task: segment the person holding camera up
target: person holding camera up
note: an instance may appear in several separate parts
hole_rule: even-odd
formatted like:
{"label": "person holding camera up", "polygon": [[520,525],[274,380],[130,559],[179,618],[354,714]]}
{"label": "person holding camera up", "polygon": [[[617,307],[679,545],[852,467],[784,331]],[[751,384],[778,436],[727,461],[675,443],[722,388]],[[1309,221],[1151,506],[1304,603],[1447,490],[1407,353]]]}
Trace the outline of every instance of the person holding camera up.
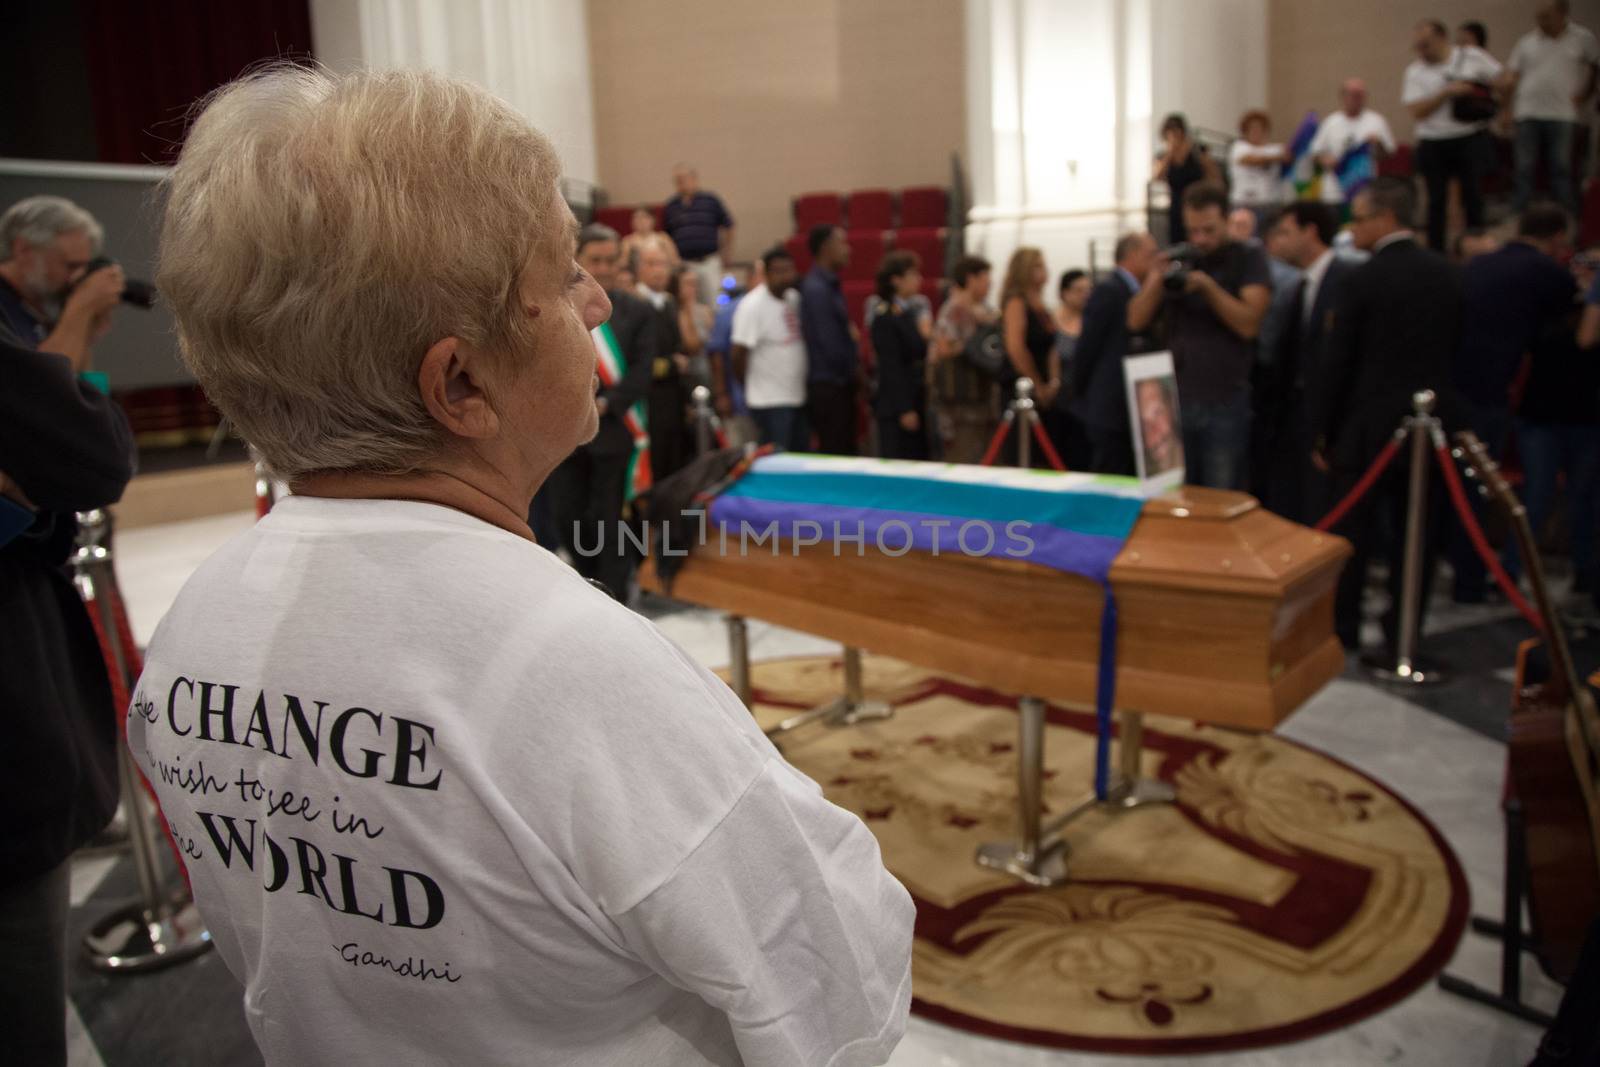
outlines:
{"label": "person holding camera up", "polygon": [[[1256,354],[1256,339],[1270,301],[1271,275],[1264,253],[1258,246],[1230,240],[1226,232],[1227,194],[1219,185],[1207,183],[1191,187],[1183,197],[1183,214],[1189,242],[1158,257],[1153,269],[1166,271],[1158,300],[1167,307],[1167,340],[1173,354],[1179,389],[1188,484],[1238,490],[1247,488],[1251,412],[1250,377]],[[1155,310],[1148,296],[1129,308],[1130,327],[1142,330]]]}
{"label": "person holding camera up", "polygon": [[120,268],[89,269],[99,249],[101,229],[92,217],[64,199],[36,196],[12,206],[0,219],[0,482],[0,708],[5,707],[9,734],[0,751],[0,803],[13,818],[0,844],[0,1028],[11,1063],[66,1063],[67,938],[71,853],[107,826],[118,804],[117,721],[110,686],[91,621],[64,568],[76,535],[73,513],[115,503],[133,473],[133,442],[127,419],[112,400],[79,377],[125,286]]}
{"label": "person holding camera up", "polygon": [[108,261],[92,270],[100,253],[103,231],[92,215],[65,198],[37,195],[13,204],[0,218],[0,302],[0,339],[23,347],[67,356],[75,373],[88,369],[91,347],[109,330],[111,313],[123,296],[126,280],[120,267]]}

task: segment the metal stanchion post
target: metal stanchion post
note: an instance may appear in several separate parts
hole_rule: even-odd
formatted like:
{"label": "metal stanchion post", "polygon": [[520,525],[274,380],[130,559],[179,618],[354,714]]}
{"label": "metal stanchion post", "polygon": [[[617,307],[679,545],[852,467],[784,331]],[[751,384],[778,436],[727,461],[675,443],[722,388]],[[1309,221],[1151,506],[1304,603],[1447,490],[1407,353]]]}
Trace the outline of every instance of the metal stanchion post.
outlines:
{"label": "metal stanchion post", "polygon": [[712,448],[712,430],[714,414],[711,390],[703,385],[696,385],[691,392],[691,400],[695,422],[696,455],[706,455]]}
{"label": "metal stanchion post", "polygon": [[1018,804],[1018,840],[986,843],[978,848],[976,859],[981,866],[1004,872],[1034,886],[1057,886],[1067,879],[1067,848],[1065,842],[1054,836],[1041,834],[1044,735],[1046,711],[1045,702],[1033,696],[1019,699]]}
{"label": "metal stanchion post", "polygon": [[1037,416],[1033,397],[1034,383],[1028,377],[1020,377],[1016,383],[1016,397],[1013,404],[1016,415],[1013,432],[1017,434],[1018,466],[1026,468],[1031,466],[1031,451],[1033,443],[1033,423]]}
{"label": "metal stanchion post", "polygon": [[1423,669],[1417,662],[1417,643],[1419,626],[1425,528],[1427,523],[1426,507],[1432,436],[1440,432],[1439,423],[1433,413],[1437,399],[1433,390],[1422,390],[1413,395],[1415,414],[1407,421],[1411,442],[1405,538],[1402,571],[1401,602],[1399,606],[1399,632],[1395,635],[1395,660],[1373,664],[1374,675],[1381,680],[1412,685],[1435,684],[1444,679],[1436,669]]}
{"label": "metal stanchion post", "polygon": [[748,626],[744,617],[730,614],[727,619],[730,647],[730,676],[731,688],[747,708],[752,706],[748,636]]}
{"label": "metal stanchion post", "polygon": [[[143,796],[138,773],[125,743],[118,742],[118,754],[122,805],[127,812],[132,856],[139,885],[140,901],[111,912],[93,925],[83,939],[83,948],[92,966],[105,970],[135,972],[155,969],[193,958],[211,947],[211,939],[186,888],[165,892],[152,816]],[[109,526],[104,512],[97,510],[78,514],[80,528],[76,551],[72,559],[76,587],[88,606],[98,615],[110,654],[110,666],[129,694],[135,682],[123,649],[115,606],[115,582],[111,553],[104,540]],[[119,715],[126,709],[112,709]]]}

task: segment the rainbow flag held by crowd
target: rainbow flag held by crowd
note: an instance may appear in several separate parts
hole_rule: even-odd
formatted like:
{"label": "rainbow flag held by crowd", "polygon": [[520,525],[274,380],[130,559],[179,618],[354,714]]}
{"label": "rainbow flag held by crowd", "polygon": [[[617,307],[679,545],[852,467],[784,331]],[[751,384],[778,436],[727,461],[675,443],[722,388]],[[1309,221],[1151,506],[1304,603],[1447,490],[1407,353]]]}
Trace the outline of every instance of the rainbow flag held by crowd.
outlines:
{"label": "rainbow flag held by crowd", "polygon": [[1378,176],[1371,143],[1362,143],[1351,148],[1337,163],[1334,170],[1339,182],[1341,191],[1347,203],[1362,188],[1374,180]]}
{"label": "rainbow flag held by crowd", "polygon": [[1310,148],[1321,123],[1316,111],[1308,111],[1301,121],[1289,143],[1290,162],[1284,164],[1284,176],[1292,181],[1299,199],[1320,199],[1320,177]]}
{"label": "rainbow flag held by crowd", "polygon": [[[640,400],[621,413],[622,420],[632,439],[634,446],[625,475],[625,502],[630,502],[651,487],[650,451],[645,402]],[[622,379],[627,370],[627,362],[621,351],[609,321],[591,331],[597,354],[597,375],[605,388],[615,387]]]}

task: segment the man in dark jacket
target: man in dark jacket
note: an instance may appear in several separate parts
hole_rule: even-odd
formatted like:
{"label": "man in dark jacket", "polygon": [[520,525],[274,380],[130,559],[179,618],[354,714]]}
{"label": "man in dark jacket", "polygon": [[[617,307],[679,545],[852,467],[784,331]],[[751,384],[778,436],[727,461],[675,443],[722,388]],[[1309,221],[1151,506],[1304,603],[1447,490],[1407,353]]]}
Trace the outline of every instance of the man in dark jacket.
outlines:
{"label": "man in dark jacket", "polygon": [[[1534,204],[1520,217],[1517,237],[1495,251],[1477,256],[1463,270],[1464,318],[1460,347],[1453,362],[1453,382],[1462,400],[1465,424],[1482,439],[1497,460],[1500,456],[1512,426],[1511,388],[1525,362],[1547,335],[1572,335],[1566,321],[1576,308],[1577,286],[1572,274],[1558,262],[1569,249],[1569,219],[1563,208],[1551,203]],[[1483,602],[1487,588],[1486,570],[1461,526],[1452,526],[1450,556],[1454,573],[1454,598],[1461,603]],[[1482,509],[1476,493],[1469,498]],[[1530,459],[1524,448],[1524,466]]]}
{"label": "man in dark jacket", "polygon": [[615,230],[594,223],[580,231],[576,261],[606,289],[614,310],[608,323],[626,364],[625,374],[614,385],[601,387],[595,400],[600,413],[598,434],[553,471],[547,483],[562,545],[569,550],[579,574],[602,583],[615,598],[626,598],[632,561],[620,532],[631,468],[649,461],[647,456],[635,456],[636,442],[623,418],[631,407],[649,396],[654,358],[665,354],[657,312],[647,303],[614,287],[619,243]]}
{"label": "man in dark jacket", "polygon": [[1098,473],[1130,475],[1136,474],[1123,362],[1133,349],[1130,309],[1136,300],[1147,307],[1139,320],[1147,325],[1160,298],[1161,279],[1156,244],[1151,234],[1140,232],[1123,236],[1114,248],[1115,270],[1094,289],[1085,308],[1082,329],[1073,358],[1071,384],[1074,399],[1070,408],[1085,425],[1091,446],[1090,469]]}
{"label": "man in dark jacket", "polygon": [[77,532],[73,512],[107,506],[119,499],[132,474],[132,442],[127,420],[111,400],[77,378],[68,356],[24,347],[10,330],[0,331],[0,405],[0,513],[0,528],[15,532],[0,545],[0,713],[6,733],[0,744],[0,803],[6,813],[6,830],[0,837],[0,1033],[10,1062],[65,1063],[66,927],[71,853],[108,824],[118,804],[117,714],[97,639],[84,607],[64,569]]}
{"label": "man in dark jacket", "polygon": [[1268,359],[1258,364],[1252,393],[1255,410],[1256,440],[1259,450],[1257,495],[1266,508],[1298,523],[1315,523],[1333,502],[1327,499],[1326,475],[1312,467],[1311,398],[1317,395],[1333,312],[1347,276],[1356,268],[1335,255],[1331,247],[1336,228],[1332,209],[1326,204],[1302,201],[1290,205],[1275,223],[1270,234],[1272,247],[1302,274],[1292,293],[1286,320]]}
{"label": "man in dark jacket", "polygon": [[[1321,384],[1313,401],[1313,423],[1317,444],[1313,463],[1331,473],[1334,499],[1343,499],[1413,409],[1413,393],[1433,389],[1446,427],[1459,423],[1459,408],[1450,389],[1450,362],[1458,348],[1462,314],[1462,289],[1458,273],[1444,258],[1421,247],[1410,227],[1415,211],[1414,193],[1408,183],[1384,177],[1359,192],[1352,203],[1352,231],[1357,247],[1372,252],[1372,259],[1349,274],[1336,309]],[[1383,620],[1388,652],[1396,647],[1403,571],[1401,550],[1406,526],[1407,461],[1402,457],[1359,503],[1336,531],[1352,539],[1355,553],[1341,576],[1335,611],[1336,630],[1347,649],[1359,646],[1360,610],[1368,563],[1375,551],[1385,551],[1389,564],[1391,605]],[[1443,510],[1443,494],[1430,454],[1430,494],[1426,520],[1418,629],[1426,610]],[[1379,515],[1389,514],[1386,541]]]}

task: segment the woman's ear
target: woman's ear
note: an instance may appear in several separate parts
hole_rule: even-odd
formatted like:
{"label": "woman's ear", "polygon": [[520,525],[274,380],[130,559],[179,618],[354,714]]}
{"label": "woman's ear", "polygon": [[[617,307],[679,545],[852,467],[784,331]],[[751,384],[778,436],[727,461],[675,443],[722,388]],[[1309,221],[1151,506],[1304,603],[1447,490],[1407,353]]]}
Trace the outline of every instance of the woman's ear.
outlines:
{"label": "woman's ear", "polygon": [[418,387],[424,404],[433,418],[454,436],[472,439],[495,437],[499,429],[499,419],[490,401],[485,376],[486,369],[483,355],[454,337],[447,337],[433,344],[424,355],[418,373]]}

